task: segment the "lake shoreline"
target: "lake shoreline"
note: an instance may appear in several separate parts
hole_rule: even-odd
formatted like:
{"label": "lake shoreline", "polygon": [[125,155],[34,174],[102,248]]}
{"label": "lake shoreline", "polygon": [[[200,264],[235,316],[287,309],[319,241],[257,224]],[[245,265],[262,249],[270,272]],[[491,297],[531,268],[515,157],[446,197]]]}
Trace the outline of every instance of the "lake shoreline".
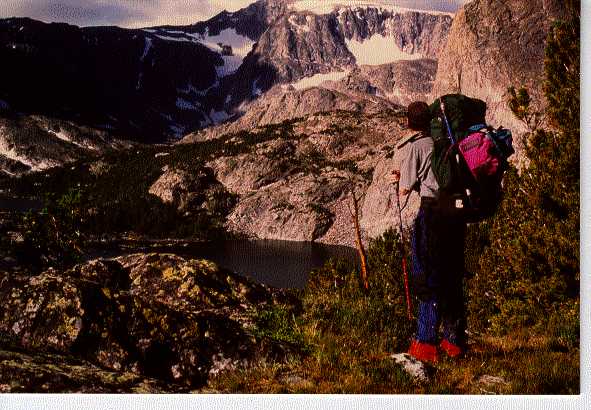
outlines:
{"label": "lake shoreline", "polygon": [[354,267],[358,261],[356,250],[350,247],[301,241],[282,241],[266,239],[242,239],[210,240],[136,237],[125,234],[119,237],[101,238],[93,238],[87,242],[84,260],[88,261],[96,259],[111,259],[124,255],[138,253],[149,253],[172,254],[191,259],[204,259],[212,261],[221,267],[250,278],[258,282],[272,287],[304,289],[311,270],[321,268],[327,261],[340,259]]}

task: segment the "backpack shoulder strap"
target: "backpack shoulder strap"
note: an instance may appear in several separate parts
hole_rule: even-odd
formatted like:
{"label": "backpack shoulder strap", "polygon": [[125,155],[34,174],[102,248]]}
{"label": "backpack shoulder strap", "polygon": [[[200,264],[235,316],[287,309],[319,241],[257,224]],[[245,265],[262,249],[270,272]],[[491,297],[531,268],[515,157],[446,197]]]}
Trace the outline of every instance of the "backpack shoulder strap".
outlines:
{"label": "backpack shoulder strap", "polygon": [[471,132],[481,132],[486,133],[492,129],[489,125],[488,127],[486,124],[479,123],[481,124],[476,124],[468,128],[468,131]]}
{"label": "backpack shoulder strap", "polygon": [[398,149],[400,149],[406,145],[406,144],[411,143],[423,138],[427,138],[429,136],[422,132],[420,132],[405,138],[398,143],[396,147]]}

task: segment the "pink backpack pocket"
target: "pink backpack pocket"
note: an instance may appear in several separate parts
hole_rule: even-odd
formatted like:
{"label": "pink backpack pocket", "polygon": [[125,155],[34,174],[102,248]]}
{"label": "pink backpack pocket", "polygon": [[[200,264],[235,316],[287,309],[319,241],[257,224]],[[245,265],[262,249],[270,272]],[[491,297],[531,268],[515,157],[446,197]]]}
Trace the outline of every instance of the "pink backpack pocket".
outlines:
{"label": "pink backpack pocket", "polygon": [[496,174],[499,168],[499,160],[495,154],[495,147],[494,143],[485,133],[479,132],[475,132],[470,134],[459,143],[459,149],[474,177],[478,180],[484,177]]}

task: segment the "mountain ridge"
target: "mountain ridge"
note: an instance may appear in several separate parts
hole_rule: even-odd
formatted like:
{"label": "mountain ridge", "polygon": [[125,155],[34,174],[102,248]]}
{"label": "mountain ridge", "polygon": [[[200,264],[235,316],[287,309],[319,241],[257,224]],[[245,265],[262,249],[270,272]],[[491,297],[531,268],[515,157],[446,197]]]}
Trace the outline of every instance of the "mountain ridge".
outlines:
{"label": "mountain ridge", "polygon": [[[186,26],[162,26],[139,29],[125,29],[117,27],[79,27],[62,23],[44,23],[26,18],[0,19],[0,55],[8,75],[0,79],[0,115],[40,116],[107,133],[116,140],[133,140],[145,143],[174,141],[194,131],[222,123],[248,124],[252,116],[262,116],[261,107],[280,106],[280,100],[286,98],[304,110],[294,110],[300,115],[336,109],[362,110],[374,104],[372,110],[391,109],[393,104],[405,104],[412,97],[425,96],[425,84],[413,81],[406,85],[407,74],[426,66],[417,57],[434,56],[451,23],[451,17],[413,12],[396,13],[371,6],[364,8],[345,8],[325,15],[291,9],[288,1],[260,0],[236,12],[222,12],[206,21]],[[42,151],[32,151],[16,143],[17,139],[0,134],[2,169],[12,174],[45,168]],[[387,40],[392,50],[393,62],[358,61],[370,51],[382,47]],[[49,145],[45,152],[59,151],[62,141],[56,140],[48,127],[44,132],[49,137],[39,142]],[[70,154],[50,161],[56,167],[89,153],[73,149]],[[316,77],[334,73],[342,80],[339,84],[324,84]],[[291,118],[278,111],[263,116],[276,122]],[[274,92],[266,93],[280,85],[285,86],[279,101],[273,102]],[[433,67],[429,66],[428,73],[420,79],[431,88]],[[439,26],[434,42],[428,41],[431,24]],[[321,88],[285,96],[291,93],[292,87]],[[374,72],[379,84],[368,77],[367,72]],[[368,63],[376,67],[368,71],[360,63]],[[409,67],[404,70],[392,68],[386,64]],[[271,122],[266,120],[249,124],[255,126]]]}

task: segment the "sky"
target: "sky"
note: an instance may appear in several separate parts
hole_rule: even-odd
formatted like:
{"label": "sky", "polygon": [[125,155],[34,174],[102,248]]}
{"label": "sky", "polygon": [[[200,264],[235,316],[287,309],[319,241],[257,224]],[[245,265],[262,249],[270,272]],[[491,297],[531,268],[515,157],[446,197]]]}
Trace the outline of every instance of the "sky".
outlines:
{"label": "sky", "polygon": [[[0,0],[0,18],[11,17],[28,17],[46,22],[64,22],[80,26],[113,25],[124,27],[144,27],[168,24],[173,25],[185,25],[208,19],[223,10],[234,11],[246,6],[256,0]],[[465,0],[392,0],[397,4],[404,7],[450,11],[454,12]]]}

